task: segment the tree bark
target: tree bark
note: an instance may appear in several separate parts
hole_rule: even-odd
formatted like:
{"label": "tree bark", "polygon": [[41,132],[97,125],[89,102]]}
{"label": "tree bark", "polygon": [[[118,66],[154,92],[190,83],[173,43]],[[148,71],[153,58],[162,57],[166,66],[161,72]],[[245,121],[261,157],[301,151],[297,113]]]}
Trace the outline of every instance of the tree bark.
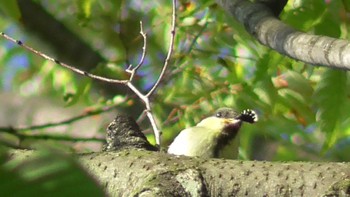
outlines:
{"label": "tree bark", "polygon": [[[326,163],[298,162],[287,162],[246,161],[215,159],[206,160],[199,158],[183,157],[178,157],[163,153],[129,149],[129,150],[106,152],[100,152],[76,155],[84,168],[100,182],[111,196],[139,196],[143,195],[152,196],[260,196],[350,196],[350,163],[338,163],[332,162]],[[18,158],[29,158],[34,151],[29,151],[17,150],[12,152],[11,159]]]}
{"label": "tree bark", "polygon": [[310,34],[298,31],[280,21],[266,5],[261,3],[253,3],[247,0],[218,0],[216,1],[242,24],[243,24],[247,31],[251,34],[261,43],[277,51],[282,54],[301,61],[312,64],[317,65],[350,70],[350,42],[346,40]]}

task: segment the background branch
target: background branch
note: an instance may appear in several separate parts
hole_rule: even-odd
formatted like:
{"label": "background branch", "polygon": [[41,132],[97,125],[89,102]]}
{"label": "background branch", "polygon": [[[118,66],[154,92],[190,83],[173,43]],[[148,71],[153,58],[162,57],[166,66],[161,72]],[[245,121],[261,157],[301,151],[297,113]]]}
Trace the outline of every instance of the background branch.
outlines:
{"label": "background branch", "polygon": [[68,119],[52,123],[49,123],[38,125],[25,126],[21,127],[20,126],[14,127],[13,126],[9,127],[0,127],[0,132],[2,131],[10,133],[15,132],[34,130],[49,128],[53,127],[58,126],[69,124],[91,116],[97,115],[103,113],[108,112],[114,109],[118,105],[111,105],[113,106],[103,107],[100,109],[86,111],[79,115]]}
{"label": "background branch", "polygon": [[315,35],[298,31],[282,22],[274,16],[271,10],[263,4],[257,3],[253,3],[247,0],[217,0],[217,2],[241,23],[245,26],[246,30],[256,38],[261,43],[281,53],[297,60],[316,65],[325,66],[332,68],[338,68],[350,70],[350,42],[347,40],[332,38],[331,37]]}

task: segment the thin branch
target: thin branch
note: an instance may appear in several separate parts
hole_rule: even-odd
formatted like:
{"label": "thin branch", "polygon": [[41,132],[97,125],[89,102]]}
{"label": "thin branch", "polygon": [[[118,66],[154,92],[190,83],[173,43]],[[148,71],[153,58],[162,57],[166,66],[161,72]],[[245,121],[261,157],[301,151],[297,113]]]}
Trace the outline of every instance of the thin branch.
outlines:
{"label": "thin branch", "polygon": [[146,116],[146,112],[144,110],[137,119],[136,121],[138,125],[139,124],[144,120]]}
{"label": "thin branch", "polygon": [[209,22],[208,18],[210,17],[206,17],[205,20],[205,22],[203,26],[202,27],[195,36],[194,38],[185,52],[185,54],[190,54],[192,50],[197,42],[197,41],[204,32],[204,31],[208,26]]}
{"label": "thin branch", "polygon": [[52,140],[61,141],[82,142],[105,142],[105,139],[101,138],[89,138],[79,137],[75,137],[60,135],[28,135],[16,133],[10,133],[21,139],[28,139],[45,140]]}
{"label": "thin branch", "polygon": [[[149,98],[154,92],[161,82],[168,67],[171,56],[173,51],[174,45],[175,35],[176,13],[176,0],[173,0],[172,15],[172,22],[170,36],[170,40],[167,57],[166,58],[161,72],[157,80],[149,92],[145,95],[136,88],[132,83],[132,81],[137,71],[142,65],[144,61],[146,55],[146,51],[147,43],[146,35],[143,30],[142,22],[140,22],[140,34],[142,35],[144,43],[142,50],[142,55],[138,65],[133,68],[131,64],[125,71],[131,74],[129,80],[119,80],[107,78],[91,74],[85,71],[80,70],[67,64],[61,62],[26,45],[21,41],[14,39],[1,32],[1,36],[8,40],[18,44],[22,47],[37,55],[55,63],[70,70],[74,72],[94,79],[111,83],[115,83],[122,84],[126,85],[131,90],[139,97],[145,105],[145,112],[151,123],[154,133],[157,145],[160,146],[161,144],[161,133],[157,126],[154,116],[152,112],[151,106]],[[15,133],[18,129],[23,130],[44,128],[55,125],[60,124],[66,124],[71,123],[72,119],[56,123],[50,123],[45,125],[33,126],[25,128],[0,128],[0,130],[11,132]],[[73,122],[74,121],[81,118],[77,117],[78,118],[73,118]]]}
{"label": "thin branch", "polygon": [[150,103],[148,98],[147,96],[147,100],[148,102],[146,104],[146,114],[149,119],[153,129],[156,141],[159,146],[161,143],[161,137],[162,133],[158,128],[154,117],[152,111]]}
{"label": "thin branch", "polygon": [[[148,118],[149,119],[154,132],[156,143],[159,147],[161,144],[161,131],[159,130],[154,117],[151,106],[149,98],[154,92],[159,85],[164,76],[165,73],[168,67],[171,56],[173,51],[175,38],[176,13],[176,0],[173,0],[172,15],[172,22],[170,36],[170,40],[167,57],[166,58],[161,72],[159,77],[156,82],[151,89],[146,95],[142,94],[131,82],[131,80],[126,83],[127,86],[142,100],[146,107],[145,112]],[[141,22],[141,29],[140,34],[143,36],[144,40],[143,54],[141,58],[140,62],[135,68],[130,71],[132,75],[133,77],[133,75],[142,64],[145,53],[146,47],[146,35],[143,33],[142,24]]]}
{"label": "thin branch", "polygon": [[133,68],[131,64],[129,66],[126,70],[126,72],[130,73],[131,75],[129,79],[129,81],[132,81],[137,71],[142,65],[144,62],[144,60],[146,55],[147,41],[147,37],[145,32],[144,34],[142,21],[140,21],[140,33],[143,38],[143,41],[142,54],[141,58],[137,66]]}
{"label": "thin branch", "polygon": [[155,119],[153,115],[152,110],[150,103],[149,98],[154,92],[159,85],[164,76],[165,73],[168,67],[171,56],[173,51],[175,38],[175,34],[176,16],[176,0],[173,0],[172,15],[172,22],[170,36],[170,40],[167,57],[166,58],[161,72],[159,77],[156,82],[148,93],[142,98],[140,97],[144,102],[146,106],[146,112],[147,116],[149,119],[153,129],[155,137],[156,142],[157,146],[161,144],[161,132],[158,128]]}
{"label": "thin branch", "polygon": [[140,33],[143,38],[143,42],[144,44],[142,50],[143,52],[140,60],[139,63],[139,64],[133,69],[137,71],[142,64],[143,64],[145,57],[146,53],[147,41],[146,33],[144,33],[143,29],[143,25],[141,20],[140,22]]}
{"label": "thin branch", "polygon": [[161,132],[158,128],[154,117],[152,113],[151,105],[150,104],[149,97],[144,95],[130,82],[128,82],[127,85],[142,101],[145,105],[146,109],[145,110],[147,117],[148,117],[154,132],[156,143],[159,147],[161,144]]}
{"label": "thin branch", "polygon": [[125,84],[129,81],[127,80],[119,80],[107,78],[95,75],[81,70],[67,64],[59,61],[59,60],[52,58],[49,56],[36,50],[33,48],[28,46],[21,41],[20,40],[16,40],[10,37],[4,33],[0,31],[0,35],[6,39],[12,42],[16,43],[20,46],[37,55],[45,59],[53,62],[57,64],[74,72],[84,76],[90,77],[90,78],[98,80],[103,81],[110,83]]}
{"label": "thin branch", "polygon": [[151,90],[146,94],[146,98],[147,97],[151,96],[159,85],[159,84],[163,78],[164,75],[168,67],[171,55],[172,55],[174,45],[175,37],[175,33],[176,15],[176,0],[173,0],[172,17],[172,23],[170,35],[170,40],[167,57],[166,58],[161,72],[159,77],[156,82],[153,86]]}
{"label": "thin branch", "polygon": [[126,84],[140,99],[145,103],[146,101],[145,100],[145,96],[133,85],[130,81]]}
{"label": "thin branch", "polygon": [[0,132],[2,131],[12,133],[20,131],[34,130],[43,129],[51,127],[59,126],[73,123],[74,122],[78,121],[84,118],[99,114],[110,111],[118,105],[111,105],[113,106],[104,107],[104,108],[91,111],[85,112],[77,116],[61,121],[53,123],[48,123],[39,125],[35,125],[24,127],[0,127]]}

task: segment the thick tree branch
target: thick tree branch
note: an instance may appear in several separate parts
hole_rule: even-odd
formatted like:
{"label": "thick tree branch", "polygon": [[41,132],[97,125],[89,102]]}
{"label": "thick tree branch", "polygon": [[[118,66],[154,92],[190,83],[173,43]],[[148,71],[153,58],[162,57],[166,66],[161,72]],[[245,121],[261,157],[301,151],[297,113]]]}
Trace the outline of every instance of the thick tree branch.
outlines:
{"label": "thick tree branch", "polygon": [[325,66],[332,68],[338,68],[350,70],[350,42],[347,40],[338,39],[325,36],[314,35],[298,31],[280,21],[276,16],[274,16],[270,9],[261,3],[253,3],[247,0],[217,0],[218,3],[224,8],[242,24],[243,24],[247,31],[255,37],[258,41],[282,54],[286,55],[295,59],[303,61],[311,64]]}
{"label": "thick tree branch", "polygon": [[[205,160],[199,158],[179,157],[175,157],[164,153],[134,150],[124,150],[119,152],[105,152],[84,154],[77,156],[86,170],[97,179],[106,189],[111,196],[140,196],[143,194],[149,194],[148,196],[257,196],[350,196],[350,163],[327,163],[293,162],[286,163],[278,162],[245,161],[213,159]],[[12,154],[12,158],[24,158],[33,152],[16,150]]]}

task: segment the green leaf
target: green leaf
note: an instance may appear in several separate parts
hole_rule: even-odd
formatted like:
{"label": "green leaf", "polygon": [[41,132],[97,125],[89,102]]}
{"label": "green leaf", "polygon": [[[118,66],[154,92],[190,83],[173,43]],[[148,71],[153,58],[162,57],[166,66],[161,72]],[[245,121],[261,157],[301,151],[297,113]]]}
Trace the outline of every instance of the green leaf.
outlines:
{"label": "green leaf", "polygon": [[17,1],[11,0],[0,0],[0,10],[2,11],[7,15],[12,18],[16,20],[19,20],[21,16],[21,13],[17,3]]}
{"label": "green leaf", "polygon": [[291,70],[289,70],[286,74],[286,80],[288,83],[288,88],[293,90],[297,92],[302,96],[308,101],[311,99],[313,93],[313,89],[309,80],[299,73]]}
{"label": "green leaf", "polygon": [[276,102],[278,98],[278,94],[271,80],[272,79],[266,78],[267,79],[263,80],[256,84],[256,86],[254,89],[255,94],[258,95],[259,99],[259,102],[261,102],[268,106],[269,108],[273,109]]}
{"label": "green leaf", "polygon": [[301,123],[305,125],[307,123],[314,123],[315,119],[314,114],[311,109],[308,105],[308,103],[303,97],[303,95],[296,92],[290,89],[280,89],[279,93],[283,99],[280,101],[282,102],[290,109],[294,112],[296,117],[299,121]]}
{"label": "green leaf", "polygon": [[89,78],[83,78],[77,82],[78,88],[77,86],[77,90],[75,93],[67,92],[64,96],[63,98],[66,103],[66,107],[72,106],[72,105],[76,104],[79,100],[81,98],[86,95],[89,90],[90,90],[91,86],[91,79]]}
{"label": "green leaf", "polygon": [[346,96],[346,87],[347,77],[346,72],[337,70],[326,70],[322,75],[318,86],[315,93],[315,99],[317,104],[319,108],[317,112],[316,118],[322,132],[326,132],[326,140],[324,146],[324,150],[325,150],[332,146],[336,141],[338,135],[336,127],[340,120]]}
{"label": "green leaf", "polygon": [[94,0],[78,0],[77,2],[76,0],[77,8],[77,16],[80,21],[81,21],[81,25],[85,25],[86,21],[87,23],[91,16],[91,8],[94,2]]}
{"label": "green leaf", "polygon": [[338,38],[341,34],[341,30],[340,17],[334,17],[334,13],[332,12],[326,12],[322,17],[321,21],[315,27],[315,34],[331,36],[332,37]]}
{"label": "green leaf", "polygon": [[308,31],[311,29],[323,19],[322,16],[325,12],[327,7],[326,6],[324,2],[317,0],[311,0],[307,1],[301,1],[298,3],[292,5],[291,10],[286,11],[282,19],[288,24],[301,30]]}
{"label": "green leaf", "polygon": [[348,0],[342,0],[342,2],[346,11],[349,12],[350,12],[350,1]]}

